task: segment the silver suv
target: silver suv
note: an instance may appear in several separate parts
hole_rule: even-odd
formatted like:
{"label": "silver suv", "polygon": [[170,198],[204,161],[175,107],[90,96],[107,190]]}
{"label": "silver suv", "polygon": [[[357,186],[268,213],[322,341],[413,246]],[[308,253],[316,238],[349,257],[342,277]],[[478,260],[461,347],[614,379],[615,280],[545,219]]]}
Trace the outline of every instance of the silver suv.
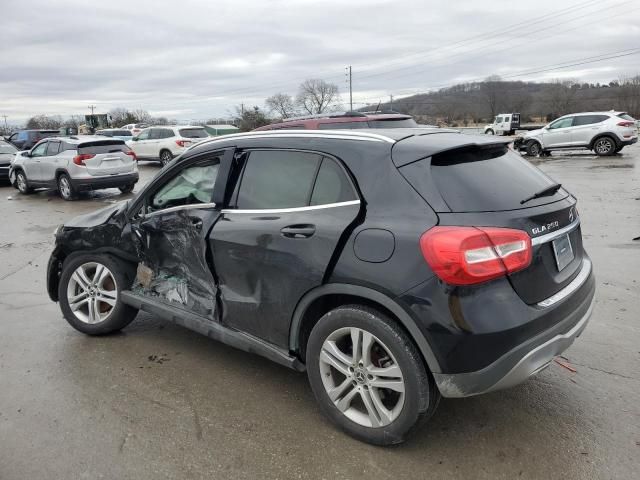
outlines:
{"label": "silver suv", "polygon": [[9,177],[11,184],[24,194],[28,194],[35,188],[48,188],[57,189],[63,199],[71,200],[81,191],[109,188],[118,188],[124,193],[131,192],[139,177],[135,153],[127,146],[123,140],[106,138],[102,136],[79,135],[68,137],[54,137],[45,139],[38,143],[30,150],[17,152],[9,170]]}
{"label": "silver suv", "polygon": [[516,147],[526,151],[528,155],[535,156],[547,154],[552,150],[565,149],[587,149],[592,150],[598,155],[612,155],[619,152],[623,147],[638,142],[638,131],[634,119],[624,112],[608,111],[610,112],[590,112],[570,114],[559,118],[541,129],[531,131],[517,138],[515,142]]}

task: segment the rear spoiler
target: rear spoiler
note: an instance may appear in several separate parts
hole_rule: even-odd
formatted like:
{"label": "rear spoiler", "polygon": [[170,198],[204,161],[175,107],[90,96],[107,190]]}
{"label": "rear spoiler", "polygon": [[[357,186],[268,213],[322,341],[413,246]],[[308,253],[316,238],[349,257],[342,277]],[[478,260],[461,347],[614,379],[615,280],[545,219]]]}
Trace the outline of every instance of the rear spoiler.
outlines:
{"label": "rear spoiler", "polygon": [[514,140],[508,138],[500,139],[493,136],[470,135],[452,132],[440,132],[434,131],[411,136],[403,139],[395,143],[392,149],[392,158],[395,166],[400,167],[437,154],[452,150],[474,147],[484,148],[493,147],[505,147]]}

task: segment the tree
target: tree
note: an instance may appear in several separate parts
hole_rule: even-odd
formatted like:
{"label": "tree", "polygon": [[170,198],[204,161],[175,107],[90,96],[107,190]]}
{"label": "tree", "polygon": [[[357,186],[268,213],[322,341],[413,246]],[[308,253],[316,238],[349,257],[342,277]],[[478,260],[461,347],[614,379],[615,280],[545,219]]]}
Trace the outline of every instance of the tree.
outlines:
{"label": "tree", "polygon": [[326,82],[320,79],[309,79],[300,84],[298,93],[296,97],[296,103],[301,109],[310,114],[318,114],[323,113],[329,109],[339,98],[338,87],[334,84]]}
{"label": "tree", "polygon": [[492,120],[499,112],[500,106],[500,98],[503,88],[503,83],[498,75],[493,75],[486,78],[480,85],[480,90],[483,96],[489,111],[490,116]]}
{"label": "tree", "polygon": [[265,104],[267,108],[271,113],[275,113],[283,119],[289,118],[295,114],[295,106],[293,97],[291,95],[283,93],[277,93],[269,97],[265,100]]}
{"label": "tree", "polygon": [[251,109],[244,109],[240,106],[235,106],[235,117],[234,121],[236,126],[243,132],[250,131],[256,128],[270,124],[269,120],[259,107],[255,106]]}
{"label": "tree", "polygon": [[143,109],[137,109],[132,111],[132,114],[135,119],[134,123],[150,123],[152,120],[152,118],[148,111],[147,111]]}
{"label": "tree", "polygon": [[137,119],[133,113],[127,109],[122,107],[118,107],[113,109],[109,112],[110,119],[112,126],[117,127],[121,127],[127,124],[136,123]]}
{"label": "tree", "polygon": [[617,98],[618,102],[618,106],[620,109],[625,111],[635,118],[640,118],[640,75],[633,76],[635,77],[621,79],[619,83]]}
{"label": "tree", "polygon": [[52,116],[39,115],[32,117],[27,121],[26,128],[29,129],[59,129],[62,124],[62,118],[59,116]]}
{"label": "tree", "polygon": [[548,89],[546,93],[546,102],[549,108],[551,115],[555,118],[570,113],[575,103],[575,99],[578,89],[576,88],[571,88],[576,84],[571,80],[555,80]]}

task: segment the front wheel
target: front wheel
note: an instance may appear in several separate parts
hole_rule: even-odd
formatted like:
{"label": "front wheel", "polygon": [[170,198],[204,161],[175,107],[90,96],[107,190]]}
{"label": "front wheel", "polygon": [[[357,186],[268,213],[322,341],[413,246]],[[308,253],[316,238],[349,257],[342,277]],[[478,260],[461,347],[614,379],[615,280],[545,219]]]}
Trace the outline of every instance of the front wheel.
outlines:
{"label": "front wheel", "polygon": [[135,186],[135,184],[128,184],[120,187],[118,187],[121,192],[121,193],[126,194],[132,192]]}
{"label": "front wheel", "polygon": [[123,303],[121,297],[122,291],[127,289],[132,283],[134,274],[133,267],[129,268],[126,264],[107,255],[99,254],[81,254],[69,258],[64,263],[58,289],[58,296],[61,309],[66,320],[75,329],[83,333],[91,335],[100,335],[115,332],[127,326],[136,316],[138,310]]}
{"label": "front wheel", "polygon": [[491,129],[487,129],[485,132],[485,134],[489,135],[493,135],[496,133]]}
{"label": "front wheel", "polygon": [[27,178],[24,172],[20,170],[16,174],[15,186],[21,194],[28,194],[32,192],[32,188],[29,187],[28,183]]}
{"label": "front wheel", "polygon": [[69,201],[74,199],[76,194],[69,177],[67,174],[63,173],[58,178],[57,182],[60,195],[63,199]]}
{"label": "front wheel", "polygon": [[160,154],[160,161],[163,167],[170,163],[173,158],[173,156],[171,152],[167,150],[163,150]]}
{"label": "front wheel", "polygon": [[542,150],[540,143],[536,141],[531,141],[526,144],[526,151],[529,156],[537,156],[541,154]]}
{"label": "front wheel", "polygon": [[351,305],[334,309],[323,316],[312,329],[307,346],[306,365],[311,387],[323,413],[340,428],[357,439],[376,445],[388,445],[402,442],[411,431],[433,414],[441,397],[414,343],[395,322],[379,312],[364,306]]}

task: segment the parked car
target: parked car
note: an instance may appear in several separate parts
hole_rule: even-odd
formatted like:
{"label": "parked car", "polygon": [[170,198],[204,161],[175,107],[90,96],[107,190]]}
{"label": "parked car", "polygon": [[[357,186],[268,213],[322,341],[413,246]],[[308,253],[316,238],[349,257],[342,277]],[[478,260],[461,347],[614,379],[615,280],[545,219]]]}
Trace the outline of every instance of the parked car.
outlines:
{"label": "parked car", "polygon": [[384,128],[401,128],[420,127],[411,116],[397,113],[372,113],[349,111],[338,113],[338,112],[289,118],[280,122],[257,128],[253,131],[291,129],[311,129],[315,130],[332,129],[351,129]]}
{"label": "parked car", "polygon": [[0,139],[0,180],[4,181],[8,180],[9,176],[9,170],[11,162],[15,156],[18,151],[15,146],[8,142]]}
{"label": "parked car", "polygon": [[132,135],[134,136],[139,134],[143,129],[148,128],[147,124],[138,123],[140,124],[128,124],[123,126],[122,128],[131,131]]}
{"label": "parked car", "polygon": [[528,155],[535,156],[548,153],[553,150],[570,149],[586,149],[593,150],[595,154],[601,156],[612,155],[621,151],[626,146],[638,142],[638,132],[633,118],[624,112],[608,111],[610,112],[587,112],[566,115],[557,119],[541,129],[530,131],[517,138],[514,144],[516,148],[526,151]]}
{"label": "parked car", "polygon": [[81,191],[109,188],[118,188],[124,193],[131,192],[139,177],[135,155],[122,140],[110,139],[100,136],[53,137],[43,140],[30,150],[17,153],[9,171],[10,182],[23,194],[31,193],[35,188],[44,188],[57,189],[63,199],[72,200]]}
{"label": "parked car", "polygon": [[179,155],[184,152],[187,148],[209,137],[205,129],[200,126],[154,126],[144,130],[138,135],[132,138],[128,144],[135,153],[139,159],[154,160],[159,160],[163,166],[169,163],[174,157]]}
{"label": "parked car", "polygon": [[131,130],[123,129],[104,129],[96,131],[96,135],[100,135],[118,139],[126,141],[131,140],[133,137]]}
{"label": "parked car", "polygon": [[55,136],[59,136],[60,134],[59,130],[21,130],[10,135],[8,141],[20,150],[27,150],[32,148],[37,143],[44,138]]}
{"label": "parked car", "polygon": [[359,131],[253,132],[210,139],[194,146],[156,176],[134,199],[77,218],[58,228],[47,272],[47,290],[73,328],[90,335],[108,334],[128,326],[140,309],[307,374],[321,411],[342,429],[360,440],[382,445],[397,443],[434,413],[440,397],[466,397],[516,385],[544,368],[584,330],[592,311],[595,283],[590,259],[583,248],[575,197],[495,137],[466,135],[442,129],[387,129],[372,133]]}

